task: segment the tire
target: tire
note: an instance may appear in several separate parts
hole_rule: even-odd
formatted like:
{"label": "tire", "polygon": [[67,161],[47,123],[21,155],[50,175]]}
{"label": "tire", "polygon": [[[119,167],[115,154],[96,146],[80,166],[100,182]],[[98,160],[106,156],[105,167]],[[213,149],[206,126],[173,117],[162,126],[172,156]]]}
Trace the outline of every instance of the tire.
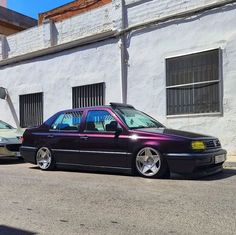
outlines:
{"label": "tire", "polygon": [[151,147],[144,147],[136,154],[135,158],[134,167],[137,174],[143,177],[148,178],[169,178],[170,174],[167,162],[166,161],[163,157],[159,151]]}
{"label": "tire", "polygon": [[55,168],[55,164],[51,151],[46,147],[42,147],[37,151],[36,156],[36,163],[41,170],[53,170]]}

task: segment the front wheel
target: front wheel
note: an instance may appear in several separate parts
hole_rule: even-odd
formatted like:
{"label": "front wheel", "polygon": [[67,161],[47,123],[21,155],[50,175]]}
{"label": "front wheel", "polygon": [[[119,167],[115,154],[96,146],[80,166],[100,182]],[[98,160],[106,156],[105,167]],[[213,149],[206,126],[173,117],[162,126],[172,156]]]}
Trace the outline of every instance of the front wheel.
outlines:
{"label": "front wheel", "polygon": [[36,155],[36,161],[37,165],[41,168],[39,169],[46,170],[52,170],[54,167],[54,163],[51,151],[46,147],[41,147],[38,151]]}
{"label": "front wheel", "polygon": [[151,178],[161,178],[169,176],[169,171],[168,166],[166,161],[156,149],[150,147],[147,147],[143,148],[138,152],[136,156],[135,163],[136,170],[138,174],[144,177]]}

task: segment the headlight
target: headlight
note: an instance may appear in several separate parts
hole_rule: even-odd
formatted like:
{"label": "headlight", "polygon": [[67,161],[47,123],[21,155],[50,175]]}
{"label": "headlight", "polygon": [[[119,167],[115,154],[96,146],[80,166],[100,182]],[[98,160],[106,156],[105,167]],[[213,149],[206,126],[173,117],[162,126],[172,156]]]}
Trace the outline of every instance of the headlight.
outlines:
{"label": "headlight", "polygon": [[8,140],[6,138],[0,137],[0,143],[7,143]]}
{"label": "headlight", "polygon": [[195,150],[204,150],[206,147],[204,142],[202,141],[192,141],[191,144],[192,149]]}

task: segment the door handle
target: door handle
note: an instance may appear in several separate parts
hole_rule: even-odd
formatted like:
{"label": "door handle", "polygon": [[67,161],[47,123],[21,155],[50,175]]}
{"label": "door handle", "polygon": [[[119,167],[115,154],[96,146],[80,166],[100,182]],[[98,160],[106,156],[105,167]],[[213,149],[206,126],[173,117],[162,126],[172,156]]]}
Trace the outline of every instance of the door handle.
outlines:
{"label": "door handle", "polygon": [[46,137],[50,138],[54,138],[54,135],[49,135]]}
{"label": "door handle", "polygon": [[89,137],[87,136],[81,136],[80,139],[84,140],[88,140]]}

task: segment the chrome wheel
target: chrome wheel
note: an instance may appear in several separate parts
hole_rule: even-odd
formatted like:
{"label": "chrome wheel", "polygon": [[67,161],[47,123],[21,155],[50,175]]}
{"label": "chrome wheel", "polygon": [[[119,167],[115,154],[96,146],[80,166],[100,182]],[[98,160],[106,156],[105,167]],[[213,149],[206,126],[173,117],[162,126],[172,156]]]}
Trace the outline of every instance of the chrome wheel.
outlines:
{"label": "chrome wheel", "polygon": [[157,150],[154,149],[150,147],[146,147],[144,148],[138,152],[136,159],[136,167],[139,173],[144,176],[150,177],[154,176],[160,171],[161,167],[161,159],[160,155]]}
{"label": "chrome wheel", "polygon": [[50,168],[52,161],[51,151],[47,148],[45,147],[43,147],[38,150],[36,158],[37,164],[41,169],[46,170]]}

